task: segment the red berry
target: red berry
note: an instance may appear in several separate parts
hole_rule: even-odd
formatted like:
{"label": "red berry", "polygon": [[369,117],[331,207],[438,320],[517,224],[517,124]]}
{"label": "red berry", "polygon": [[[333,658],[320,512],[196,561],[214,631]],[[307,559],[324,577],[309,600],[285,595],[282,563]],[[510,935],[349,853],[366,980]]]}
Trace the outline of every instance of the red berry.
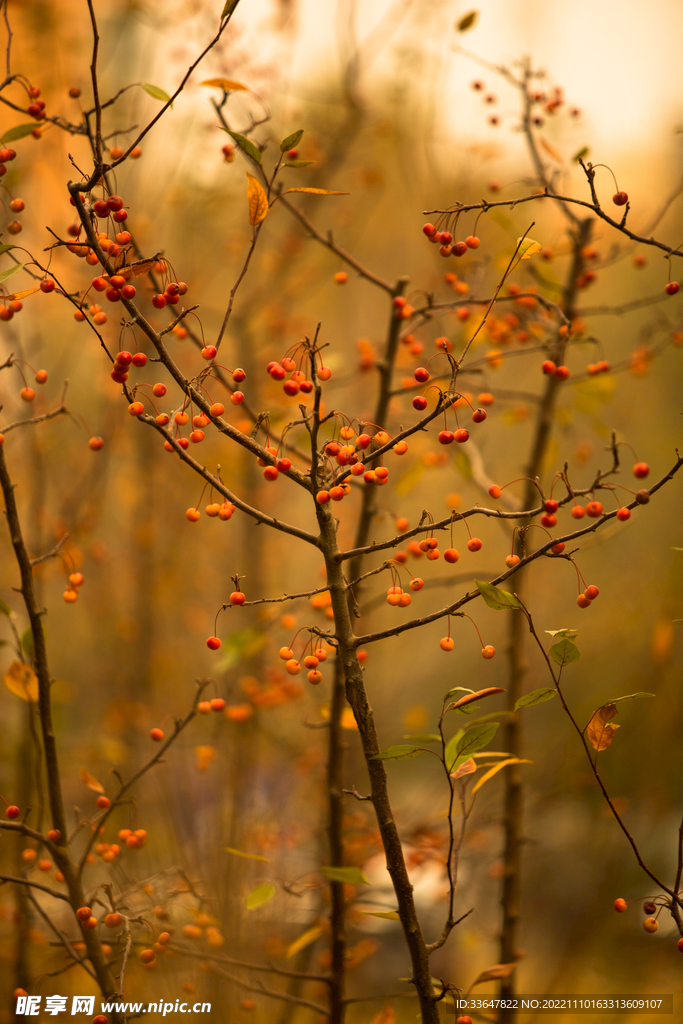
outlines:
{"label": "red berry", "polygon": [[417,367],[414,372],[414,377],[416,381],[420,383],[426,383],[429,379],[429,372],[426,368],[422,367]]}
{"label": "red berry", "polygon": [[46,278],[40,281],[40,289],[45,293],[49,293],[55,290],[55,283],[52,279]]}
{"label": "red berry", "polygon": [[144,353],[140,352],[136,352],[132,358],[132,363],[135,367],[140,368],[144,367],[147,363],[147,357]]}
{"label": "red berry", "polygon": [[231,593],[229,599],[231,605],[236,606],[240,606],[244,604],[246,599],[245,595],[240,591],[236,591]]}
{"label": "red berry", "polygon": [[544,508],[546,512],[550,513],[554,513],[559,509],[559,504],[556,500],[552,499],[546,499],[544,502]]}
{"label": "red berry", "polygon": [[423,411],[427,406],[427,400],[424,396],[418,395],[413,398],[412,403],[413,407],[418,411]]}
{"label": "red berry", "polygon": [[572,508],[571,512],[572,518],[579,519],[584,517],[586,513],[586,509],[582,506],[576,505]]}
{"label": "red berry", "polygon": [[591,585],[586,588],[585,593],[586,597],[592,601],[596,599],[599,594],[599,590],[596,585]]}
{"label": "red berry", "polygon": [[668,283],[665,287],[665,291],[667,295],[672,295],[676,294],[680,290],[680,286],[678,282],[673,281]]}
{"label": "red berry", "polygon": [[483,659],[489,660],[494,657],[495,653],[495,648],[491,645],[486,645],[481,651]]}
{"label": "red berry", "polygon": [[620,507],[616,515],[617,519],[621,521],[625,521],[629,519],[631,515],[631,511],[626,507]]}
{"label": "red berry", "polygon": [[13,820],[19,817],[21,812],[18,806],[14,805],[7,806],[6,814],[8,819]]}
{"label": "red berry", "polygon": [[478,408],[473,411],[472,418],[473,422],[478,423],[483,422],[487,418],[487,414],[485,410],[480,408]]}
{"label": "red berry", "polygon": [[633,473],[636,478],[645,478],[649,473],[649,465],[643,462],[639,462],[634,465],[633,469]]}
{"label": "red berry", "polygon": [[480,243],[480,239],[476,236],[471,235],[466,237],[465,243],[468,248],[475,249],[479,247]]}
{"label": "red berry", "polygon": [[468,551],[474,552],[480,550],[482,547],[482,541],[478,538],[470,538],[467,544]]}
{"label": "red berry", "polygon": [[422,229],[425,235],[431,238],[433,236],[436,234],[436,229],[434,225],[430,223],[425,223]]}
{"label": "red berry", "polygon": [[556,377],[561,380],[566,380],[570,376],[570,372],[567,366],[562,365],[556,368]]}
{"label": "red berry", "polygon": [[551,360],[547,360],[542,363],[542,370],[544,374],[548,375],[552,375],[556,373],[557,368],[555,363]]}
{"label": "red berry", "polygon": [[106,809],[111,806],[111,802],[109,798],[104,795],[97,796],[96,806],[101,809]]}
{"label": "red berry", "polygon": [[160,742],[164,739],[164,735],[163,731],[159,728],[153,728],[150,732],[150,737],[154,742]]}
{"label": "red berry", "polygon": [[104,445],[104,440],[100,437],[94,436],[89,439],[89,446],[91,450],[101,450]]}
{"label": "red berry", "polygon": [[217,354],[217,350],[215,346],[211,345],[202,348],[201,353],[202,357],[207,361],[215,358]]}
{"label": "red berry", "polygon": [[589,517],[596,518],[600,517],[603,513],[603,505],[599,502],[593,501],[586,504],[586,513]]}
{"label": "red berry", "polygon": [[462,443],[466,442],[469,438],[469,433],[465,428],[460,428],[454,432],[454,440],[458,443]]}
{"label": "red berry", "polygon": [[576,602],[579,608],[583,609],[589,607],[591,603],[590,599],[586,595],[582,593],[577,596]]}
{"label": "red berry", "polygon": [[438,439],[439,443],[443,445],[447,445],[453,443],[455,436],[453,432],[449,430],[441,430],[438,435]]}
{"label": "red berry", "polygon": [[497,485],[492,485],[489,489],[488,493],[489,493],[490,497],[494,499],[499,499],[501,496],[501,488]]}
{"label": "red berry", "polygon": [[511,568],[517,565],[520,561],[520,556],[513,554],[511,554],[506,557],[505,561],[507,566]]}
{"label": "red berry", "polygon": [[615,205],[620,206],[625,205],[628,201],[628,194],[623,191],[618,191],[613,195],[612,200]]}

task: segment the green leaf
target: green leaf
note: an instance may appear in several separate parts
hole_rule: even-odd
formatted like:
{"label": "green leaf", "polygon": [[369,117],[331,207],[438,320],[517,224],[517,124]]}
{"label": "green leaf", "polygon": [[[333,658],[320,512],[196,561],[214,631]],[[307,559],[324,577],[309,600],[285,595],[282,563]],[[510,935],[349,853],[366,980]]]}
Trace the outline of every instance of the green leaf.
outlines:
{"label": "green leaf", "polygon": [[313,160],[300,160],[298,159],[289,161],[283,164],[284,167],[295,168],[299,168],[308,166],[312,165],[317,162]]}
{"label": "green leaf", "polygon": [[514,595],[491,584],[475,579],[474,581],[479,590],[482,595],[487,606],[495,610],[513,609],[521,607],[520,603]]}
{"label": "green leaf", "polygon": [[590,152],[590,147],[584,146],[577,151],[572,158],[572,162],[578,162],[588,156]]}
{"label": "green leaf", "polygon": [[393,745],[373,756],[372,759],[385,760],[396,760],[415,756],[425,751],[421,747],[410,744],[402,744],[398,745]]}
{"label": "green leaf", "polygon": [[3,283],[8,280],[24,268],[22,264],[17,264],[5,270],[0,273],[0,283]]}
{"label": "green leaf", "polygon": [[499,727],[499,722],[470,727],[459,740],[456,746],[456,753],[459,758],[465,755],[469,757],[474,752],[479,750],[488,745]]}
{"label": "green leaf", "polygon": [[262,158],[262,154],[258,147],[248,138],[238,133],[222,128],[225,131],[230,135],[237,144],[251,159],[260,165]]}
{"label": "green leaf", "polygon": [[163,102],[169,102],[171,98],[167,92],[159,87],[148,83],[142,83],[142,89],[152,97]]}
{"label": "green leaf", "polygon": [[626,695],[612,699],[606,703],[612,704],[616,704],[618,702],[630,699],[637,699],[649,697],[655,697],[656,695],[652,693],[646,692],[637,692],[632,694]]}
{"label": "green leaf", "polygon": [[559,643],[552,646],[549,651],[550,656],[558,665],[562,667],[579,659],[581,654],[579,650],[569,639],[562,639]]}
{"label": "green leaf", "polygon": [[259,653],[265,645],[266,639],[264,632],[255,627],[251,627],[246,629],[235,631],[226,638],[224,645],[224,654],[219,663],[219,669],[224,670],[234,667],[240,661],[250,659]]}
{"label": "green leaf", "polygon": [[403,737],[411,743],[420,744],[422,745],[432,743],[440,742],[441,737],[436,734],[416,734]]}
{"label": "green leaf", "polygon": [[578,630],[570,628],[563,628],[563,629],[551,631],[552,630],[545,630],[545,632],[553,637],[571,639],[575,638],[578,634]]}
{"label": "green leaf", "polygon": [[14,248],[15,248],[15,246],[10,244],[0,244],[0,255]]}
{"label": "green leaf", "polygon": [[227,0],[223,8],[221,16],[221,20],[222,20],[229,16],[233,12],[239,1],[240,0]]}
{"label": "green leaf", "polygon": [[280,151],[284,153],[298,145],[304,133],[304,129],[299,129],[286,137],[280,144]]}
{"label": "green leaf", "polygon": [[2,142],[7,144],[25,137],[31,134],[36,127],[36,122],[21,124],[7,130],[2,136]]}
{"label": "green leaf", "polygon": [[[465,729],[461,728],[446,744],[445,753],[445,761],[449,771],[453,769],[457,760],[457,754],[456,749],[459,742],[465,733]],[[461,760],[466,760],[466,757]]]}
{"label": "green leaf", "polygon": [[245,905],[248,910],[254,910],[266,905],[275,897],[277,891],[276,886],[271,883],[266,883],[258,886],[251,891],[246,898]]}
{"label": "green leaf", "polygon": [[458,20],[455,26],[456,31],[463,33],[474,27],[478,19],[479,13],[477,10],[473,10]]}
{"label": "green leaf", "polygon": [[330,881],[354,885],[371,884],[360,868],[352,866],[346,867],[324,866],[319,871]]}
{"label": "green leaf", "polygon": [[545,702],[556,696],[556,691],[551,688],[542,688],[531,692],[523,696],[516,701],[514,708],[515,711],[521,708],[532,706]]}
{"label": "green leaf", "polygon": [[33,659],[35,655],[33,636],[31,628],[29,625],[23,633],[20,640],[21,647],[28,656]]}
{"label": "green leaf", "polygon": [[4,601],[0,600],[0,613],[9,617],[11,614],[11,609]]}

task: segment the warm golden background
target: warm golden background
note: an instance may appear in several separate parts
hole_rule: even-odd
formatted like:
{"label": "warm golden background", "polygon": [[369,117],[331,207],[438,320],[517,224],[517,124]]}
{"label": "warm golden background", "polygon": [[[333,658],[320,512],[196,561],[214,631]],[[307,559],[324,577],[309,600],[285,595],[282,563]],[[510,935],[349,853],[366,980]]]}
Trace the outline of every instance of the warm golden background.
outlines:
{"label": "warm golden background", "polygon": [[[2,332],[2,359],[12,352],[51,375],[35,404],[37,413],[54,406],[68,377],[68,406],[107,442],[101,453],[90,452],[84,427],[66,417],[7,437],[6,452],[33,553],[45,552],[68,530],[66,552],[87,579],[77,605],[63,604],[64,566],[55,558],[40,571],[67,801],[76,819],[93,812],[94,796],[78,779],[82,766],[107,785],[113,766],[126,777],[149,756],[148,730],[187,712],[197,679],[209,674],[230,705],[249,705],[248,721],[198,718],[116,818],[116,827],[145,827],[149,844],[112,869],[117,886],[146,880],[152,907],[186,874],[202,893],[229,955],[315,969],[325,964],[325,937],[285,961],[291,942],[324,919],[326,897],[315,870],[324,860],[324,735],[305,726],[319,720],[326,687],[283,690],[276,651],[295,631],[279,617],[291,612],[298,627],[327,621],[305,602],[273,612],[231,611],[218,618],[223,649],[213,656],[203,644],[239,570],[249,599],[320,586],[320,564],[311,551],[236,514],[230,522],[185,520],[202,487],[125,409],[94,337],[58,296],[37,295]],[[116,184],[143,252],[163,252],[188,286],[207,339],[214,338],[249,242],[243,157],[228,164],[204,79],[221,74],[250,86],[229,100],[227,116],[238,132],[270,112],[256,138],[277,140],[303,126],[300,156],[317,162],[286,181],[348,191],[349,197],[300,201],[315,224],[382,277],[410,276],[409,294],[449,299],[445,263],[422,236],[423,211],[480,199],[497,180],[505,197],[527,193],[532,172],[517,125],[517,96],[497,75],[456,52],[457,42],[494,65],[530,55],[582,116],[559,112],[544,129],[560,189],[588,199],[587,186],[571,157],[586,145],[594,162],[609,164],[632,200],[631,227],[645,231],[681,180],[680,44],[683,8],[674,2],[565,5],[484,0],[476,28],[457,38],[452,23],[468,9],[454,2],[242,1],[232,27],[143,146],[143,158],[120,169]],[[580,545],[579,566],[602,595],[588,612],[576,609],[574,570],[565,563],[535,567],[532,606],[540,629],[578,626],[582,661],[566,671],[567,689],[582,721],[606,698],[645,689],[658,697],[621,705],[619,736],[602,760],[605,777],[646,860],[668,879],[673,878],[681,807],[681,641],[671,620],[683,617],[680,477],[640,511]],[[623,918],[612,913],[613,899],[653,895],[602,801],[557,701],[527,711],[526,833],[520,992],[674,992],[680,1008],[680,956],[668,918],[654,937],[642,932],[638,904]],[[681,325],[680,298],[664,299],[668,265],[652,248],[642,269],[608,229],[597,224],[598,280],[582,296],[580,307],[616,307],[650,295],[657,300],[623,316],[585,316],[587,341],[570,355],[573,374],[600,357],[622,369],[595,381],[568,385],[558,412],[547,476],[568,461],[572,479],[584,487],[607,462],[610,430],[650,463],[654,481],[672,466],[681,437],[680,349],[664,344]],[[326,393],[329,406],[359,417],[373,408],[374,370],[359,368],[359,353],[382,345],[387,319],[386,298],[352,273],[342,289],[332,279],[343,265],[277,207],[268,218],[230,325],[225,361],[246,367],[248,403],[281,427],[297,408],[263,372],[320,319],[333,379]],[[499,657],[484,664],[469,623],[455,624],[456,652],[440,651],[443,622],[369,649],[366,678],[383,745],[432,727],[449,686],[505,685],[505,615],[477,607],[474,618]],[[170,92],[215,28],[220,0],[166,3],[98,2],[101,86],[105,99],[130,82],[151,82]],[[13,31],[12,68],[40,86],[50,113],[79,120],[71,85],[89,102],[89,20],[84,2],[9,2]],[[486,789],[466,842],[457,900],[459,911],[475,910],[434,960],[434,974],[464,986],[497,959],[501,778]],[[73,219],[65,185],[89,159],[85,141],[49,129],[41,140],[22,139],[2,184],[27,201],[20,241],[37,259]],[[540,356],[508,360],[472,386],[505,393],[476,437],[488,474],[501,483],[522,474],[531,435]],[[489,499],[450,457],[434,466],[427,438],[417,440],[385,492],[376,537],[392,535],[392,511],[416,523],[424,507],[438,517]],[[256,1010],[240,1009],[244,990],[177,958],[150,974],[131,967],[128,997],[176,999],[188,982],[230,1022],[305,1022],[311,1012],[255,995]],[[565,275],[563,222],[548,203],[480,219],[481,249],[461,275],[485,296],[533,218],[533,236],[557,254],[542,270],[551,281]],[[409,970],[398,925],[353,915],[353,994],[378,998],[353,1007],[352,1021],[370,1021]],[[388,766],[397,820],[416,861],[443,830],[444,785],[425,757]],[[265,483],[252,459],[208,437],[202,454],[246,500],[312,529],[314,518],[299,489]],[[39,803],[26,705],[4,689],[0,695],[0,791],[9,801]],[[366,804],[349,801],[348,854],[378,884],[370,898],[390,910],[377,835]],[[476,527],[485,548],[456,567],[463,584],[500,573],[510,538],[492,521]],[[133,88],[107,116],[106,133],[123,145],[159,109],[155,99]],[[436,934],[444,913],[439,868],[427,857],[414,876],[427,931]],[[0,967],[4,1007],[9,1006],[16,946],[12,895],[0,888]],[[34,918],[28,955],[37,978],[63,961],[41,919]],[[3,531],[0,594],[24,628],[11,547]],[[75,292],[88,280],[83,263],[59,253],[51,265],[62,285]],[[397,621],[379,582],[364,594],[372,629]],[[418,605],[431,610],[455,592],[440,561]],[[2,375],[2,424],[22,416],[17,370]],[[34,988],[44,994],[88,991],[89,980],[75,970]],[[683,236],[677,197],[654,232],[672,246]],[[245,895],[259,882],[277,883],[278,897],[261,910],[245,911]],[[449,316],[420,332],[428,355],[438,333],[461,339],[461,323]],[[366,788],[359,747],[349,729],[347,783]],[[192,921],[193,901],[181,894],[171,915],[176,929]],[[186,371],[197,372],[198,357],[189,342],[171,342]],[[530,652],[528,689],[549,685],[540,660]],[[351,541],[355,498],[340,508],[340,537]],[[498,99],[490,108],[467,86],[477,77]],[[269,863],[245,860],[224,852],[226,846],[261,854]],[[415,1019],[411,999],[394,1000],[400,1021]],[[604,169],[597,184],[606,204],[615,188]],[[2,131],[26,119],[3,106]],[[106,882],[109,869],[97,862],[88,885]],[[392,411],[393,426],[413,415],[407,402]],[[632,360],[633,350],[651,346],[658,357]],[[117,346],[116,317],[112,314],[104,336]],[[11,867],[13,840],[3,839],[0,854]],[[631,486],[630,453],[625,448],[622,481]],[[9,645],[0,654],[3,672],[13,659]],[[416,365],[404,351],[402,376]],[[480,354],[497,345],[485,334]],[[3,94],[21,103],[16,86]]]}

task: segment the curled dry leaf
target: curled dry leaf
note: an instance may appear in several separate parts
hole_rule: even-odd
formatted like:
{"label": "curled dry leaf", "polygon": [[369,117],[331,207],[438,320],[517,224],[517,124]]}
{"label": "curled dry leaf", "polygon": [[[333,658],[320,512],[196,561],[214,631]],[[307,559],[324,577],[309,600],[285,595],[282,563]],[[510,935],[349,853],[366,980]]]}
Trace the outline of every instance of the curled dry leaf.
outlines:
{"label": "curled dry leaf", "polygon": [[348,192],[334,191],[311,187],[301,187],[299,188],[290,188],[281,194],[284,195],[291,193],[305,193],[319,195],[348,195]]}
{"label": "curled dry leaf", "polygon": [[104,793],[104,788],[85,768],[81,768],[79,774],[81,781],[91,790],[98,793]]}
{"label": "curled dry leaf", "polygon": [[250,225],[255,226],[261,224],[268,212],[268,201],[266,193],[262,186],[255,177],[247,172],[248,184],[248,195],[249,217]]}
{"label": "curled dry leaf", "polygon": [[612,703],[597,709],[591,717],[586,728],[588,739],[595,750],[599,752],[608,748],[612,744],[618,725],[612,724],[610,720],[618,714],[618,708]]}
{"label": "curled dry leaf", "polygon": [[38,683],[36,675],[31,665],[14,660],[5,674],[4,679],[5,687],[11,692],[27,702],[38,702]]}
{"label": "curled dry leaf", "polygon": [[489,687],[464,696],[452,705],[452,710],[456,709],[480,699],[500,693],[506,692],[504,688],[494,687]]}

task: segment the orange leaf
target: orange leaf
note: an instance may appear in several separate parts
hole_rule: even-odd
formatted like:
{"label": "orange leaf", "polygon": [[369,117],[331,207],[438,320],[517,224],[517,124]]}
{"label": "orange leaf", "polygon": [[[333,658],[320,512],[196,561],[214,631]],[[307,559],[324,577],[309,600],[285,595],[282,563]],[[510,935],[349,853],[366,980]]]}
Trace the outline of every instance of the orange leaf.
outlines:
{"label": "orange leaf", "polygon": [[396,1015],[393,1007],[388,1003],[382,1010],[373,1017],[371,1024],[395,1024]]}
{"label": "orange leaf", "polygon": [[255,177],[247,172],[248,184],[249,221],[252,226],[256,226],[262,223],[268,211],[268,201],[266,193],[262,186]]}
{"label": "orange leaf", "polygon": [[561,154],[544,139],[540,138],[540,143],[544,150],[555,160],[560,163],[564,162]]}
{"label": "orange leaf", "polygon": [[516,963],[508,963],[496,965],[489,969],[483,972],[476,978],[471,987],[472,988],[476,985],[492,980],[497,980],[509,977],[512,972],[516,967]]}
{"label": "orange leaf", "polygon": [[203,86],[221,88],[226,91],[248,91],[248,87],[236,81],[219,77],[206,80],[200,83]]}
{"label": "orange leaf", "polygon": [[28,664],[14,660],[5,674],[4,679],[4,684],[9,691],[27,702],[38,702],[38,683],[36,675],[32,667]]}
{"label": "orange leaf", "polygon": [[595,750],[599,752],[608,748],[612,743],[619,725],[611,724],[610,720],[618,714],[618,710],[615,704],[608,704],[596,710],[587,724],[587,731],[588,739]]}
{"label": "orange leaf", "polygon": [[460,778],[477,770],[477,765],[473,758],[469,758],[459,766],[456,771],[452,773],[452,777],[456,779]]}
{"label": "orange leaf", "polygon": [[481,690],[474,693],[465,695],[452,705],[451,709],[456,709],[480,699],[499,693],[505,692],[504,688],[490,687]]}
{"label": "orange leaf", "polygon": [[79,774],[81,781],[91,790],[98,793],[104,793],[104,787],[85,769],[81,767]]}
{"label": "orange leaf", "polygon": [[333,191],[311,187],[302,187],[298,188],[290,188],[281,194],[285,195],[289,193],[304,193],[320,195],[346,195],[351,194],[347,192]]}

